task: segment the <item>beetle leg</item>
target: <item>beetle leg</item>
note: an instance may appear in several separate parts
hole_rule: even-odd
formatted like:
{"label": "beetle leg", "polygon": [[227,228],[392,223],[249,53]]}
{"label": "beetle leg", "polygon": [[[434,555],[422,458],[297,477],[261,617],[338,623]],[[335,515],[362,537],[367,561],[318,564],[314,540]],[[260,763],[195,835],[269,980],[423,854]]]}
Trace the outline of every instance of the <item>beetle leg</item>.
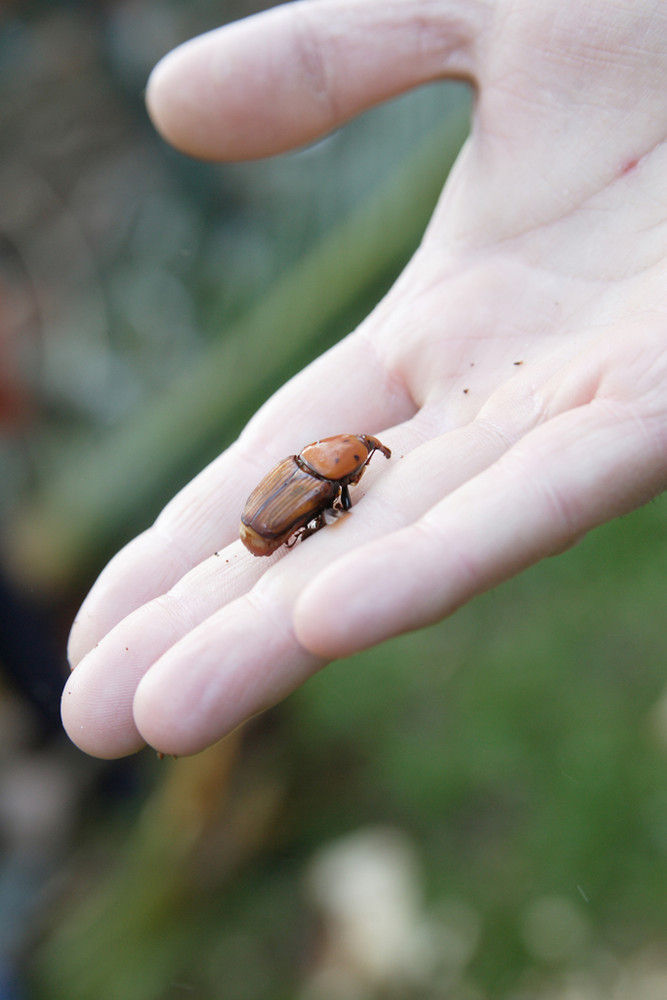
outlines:
{"label": "beetle leg", "polygon": [[349,489],[348,485],[343,485],[341,488],[340,500],[344,511],[350,511],[352,504],[351,499],[349,493]]}
{"label": "beetle leg", "polygon": [[324,512],[315,518],[307,525],[301,528],[285,543],[286,547],[291,549],[298,541],[302,541],[326,526]]}
{"label": "beetle leg", "polygon": [[369,458],[356,475],[348,480],[348,485],[355,485],[359,482],[369,463],[370,459]]}
{"label": "beetle leg", "polygon": [[332,524],[337,520],[346,516],[348,512],[340,504],[326,509],[321,515],[326,526]]}
{"label": "beetle leg", "polygon": [[299,536],[298,536],[302,541],[314,534],[322,528],[326,526],[324,512],[315,518],[307,526],[303,528]]}

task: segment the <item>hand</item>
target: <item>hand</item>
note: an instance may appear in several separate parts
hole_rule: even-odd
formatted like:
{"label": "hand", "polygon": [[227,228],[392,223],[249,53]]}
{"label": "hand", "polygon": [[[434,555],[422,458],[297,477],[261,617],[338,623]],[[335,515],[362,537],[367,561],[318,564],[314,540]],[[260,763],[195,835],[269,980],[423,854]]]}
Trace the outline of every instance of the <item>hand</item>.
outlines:
{"label": "hand", "polygon": [[[564,0],[393,0],[303,0],[201,36],[167,56],[151,76],[147,102],[157,126],[175,145],[196,156],[226,159],[268,155],[310,140],[374,103],[435,78],[467,76],[477,88],[473,127],[419,250],[393,289],[359,329],[291,381],[262,408],[236,443],[173,499],[154,525],[117,555],[94,586],[73,627],[70,650],[74,670],[63,696],[63,720],[73,740],[90,753],[111,757],[134,751],[146,741],[167,754],[199,751],[291,691],[324,662],[442,618],[481,591],[572,544],[589,529],[654,497],[667,485],[667,196],[667,19],[655,3]],[[237,540],[239,515],[247,495],[273,463],[317,437],[346,431],[377,434],[394,452],[391,462],[375,461],[365,473],[352,514],[301,544],[265,559],[251,557]]]}

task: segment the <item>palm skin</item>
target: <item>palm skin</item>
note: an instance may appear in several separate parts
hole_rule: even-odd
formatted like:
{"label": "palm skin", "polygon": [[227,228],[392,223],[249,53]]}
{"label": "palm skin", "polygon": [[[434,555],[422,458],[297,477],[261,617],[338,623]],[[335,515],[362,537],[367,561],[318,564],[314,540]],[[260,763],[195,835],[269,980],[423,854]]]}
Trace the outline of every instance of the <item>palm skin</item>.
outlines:
{"label": "palm skin", "polygon": [[[77,617],[69,643],[73,672],[63,694],[63,720],[72,739],[88,752],[109,758],[132,752],[147,742],[165,754],[198,752],[281,698],[329,660],[441,619],[475,595],[574,542],[594,526],[642,504],[667,486],[667,223],[667,20],[656,2],[616,4],[608,0],[486,0],[304,0],[208,34],[176,50],[155,69],[147,99],[155,124],[171,142],[192,155],[224,159],[268,155],[313,139],[364,108],[410,87],[448,76],[469,78],[477,91],[472,129],[418,251],[389,294],[355,332],[288,383],[258,412],[238,441],[172,500],[153,526],[123,549],[103,572]],[[238,542],[238,515],[250,490],[276,461],[316,438],[342,432],[377,434],[395,457],[366,471],[352,514],[291,550],[256,560]]]}

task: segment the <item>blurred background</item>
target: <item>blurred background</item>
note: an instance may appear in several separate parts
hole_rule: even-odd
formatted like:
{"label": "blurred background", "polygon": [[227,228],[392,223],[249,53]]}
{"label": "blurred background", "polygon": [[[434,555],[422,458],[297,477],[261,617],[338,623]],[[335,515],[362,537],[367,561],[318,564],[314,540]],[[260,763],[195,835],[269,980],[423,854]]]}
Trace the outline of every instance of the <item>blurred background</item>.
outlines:
{"label": "blurred background", "polygon": [[394,1000],[666,1000],[667,988],[667,698],[664,692],[664,503],[657,502],[595,532],[574,549],[479,599],[443,624],[334,665],[239,734],[193,759],[159,761],[150,751],[120,762],[93,761],[70,745],[60,728],[58,710],[69,624],[88,587],[112,551],[147,525],[175,490],[232,440],[260,403],[289,376],[347,332],[378,300],[412,254],[465,133],[469,99],[464,87],[439,84],[376,109],[311,148],[263,162],[216,166],[190,161],[164,146],[146,118],[142,91],[153,63],[185,38],[259,9],[246,0],[124,0],[93,3],[17,2],[0,5],[0,1000]]}

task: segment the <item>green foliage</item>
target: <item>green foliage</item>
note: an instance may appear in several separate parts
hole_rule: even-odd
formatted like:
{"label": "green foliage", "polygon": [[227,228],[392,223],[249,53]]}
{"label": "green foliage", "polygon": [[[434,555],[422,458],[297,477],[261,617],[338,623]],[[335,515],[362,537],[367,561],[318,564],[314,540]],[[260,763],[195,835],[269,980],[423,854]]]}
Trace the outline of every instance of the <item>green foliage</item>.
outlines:
{"label": "green foliage", "polygon": [[[660,711],[667,645],[663,622],[665,505],[657,503],[595,531],[579,546],[472,602],[448,621],[329,667],[279,707],[247,727],[238,756],[232,742],[191,760],[156,762],[131,815],[116,816],[107,802],[96,830],[86,829],[57,878],[28,961],[32,1000],[296,1000],[317,956],[318,921],[307,905],[304,881],[318,850],[340,837],[381,823],[405,833],[422,868],[415,890],[425,915],[465,914],[480,932],[457,971],[436,969],[415,986],[368,993],[362,1000],[546,1000],[614,996],[608,980],[646,943],[667,940],[667,795],[665,788],[667,713]],[[363,165],[354,135],[354,155],[332,167],[317,159],[327,144],[281,161],[217,171],[162,157],[146,122],[135,132],[121,100],[112,101],[99,57],[96,15],[81,22],[62,12],[81,5],[41,5],[70,40],[43,79],[40,39],[53,35],[52,22],[11,28],[17,56],[4,72],[7,150],[17,149],[19,168],[6,174],[33,209],[9,234],[19,262],[35,262],[32,233],[72,236],[37,271],[46,304],[64,290],[62,317],[43,331],[45,416],[15,484],[4,475],[3,548],[15,578],[68,597],[115,544],[146,523],[173,489],[224,446],[269,393],[352,326],[374,303],[414,249],[465,132],[465,111],[458,97],[449,117],[444,97],[422,139],[373,115]],[[96,102],[82,129],[74,113],[75,132],[95,141],[77,161],[77,144],[37,144],[39,170],[33,170],[34,114],[61,124],[76,83]],[[98,251],[92,265],[71,204],[101,220]],[[53,409],[69,407],[98,417],[96,427],[57,427]],[[379,170],[378,148],[413,146],[401,168]],[[133,40],[138,21],[117,16],[115,36],[118,53]],[[320,169],[320,184],[310,202],[301,188]],[[569,994],[558,986],[575,973],[583,977]],[[632,1000],[645,1000],[631,966]],[[272,189],[283,209],[268,220]],[[6,204],[22,203],[8,185]],[[166,4],[173,14],[193,5]]]}
{"label": "green foliage", "polygon": [[482,914],[487,934],[474,970],[493,996],[499,996],[500,973],[515,981],[526,958],[519,941],[519,916],[531,899],[556,894],[584,906],[597,947],[633,945],[662,935],[666,918],[667,844],[664,737],[654,719],[654,707],[664,685],[665,641],[661,566],[655,558],[656,539],[665,537],[665,506],[657,503],[595,531],[574,550],[539,565],[458,612],[451,620],[335,665],[291,698],[303,757],[316,772],[334,768],[330,755],[348,753],[347,814],[336,799],[316,819],[316,834],[383,818],[413,831],[423,848],[429,895],[452,894],[469,900]]}
{"label": "green foliage", "polygon": [[[600,952],[620,963],[644,942],[663,938],[667,912],[667,797],[664,791],[666,733],[658,726],[655,707],[664,686],[665,639],[660,568],[654,557],[657,539],[665,536],[665,506],[656,503],[596,531],[568,553],[547,561],[469,605],[446,622],[330,666],[248,732],[236,773],[233,804],[212,823],[218,841],[181,841],[179,817],[163,812],[133,828],[92,909],[67,914],[39,957],[39,998],[160,1000],[180,995],[176,983],[204,1000],[274,1000],[293,996],[311,953],[311,918],[304,903],[303,878],[314,851],[339,836],[380,823],[408,832],[423,867],[424,912],[436,912],[451,899],[466,904],[480,921],[481,939],[465,973],[481,998],[513,998],[524,976],[555,978],[576,969],[595,970]],[[531,914],[553,898],[575,916],[575,946],[553,959],[543,957],[525,928]],[[254,844],[242,858],[228,847],[240,830],[253,830]],[[202,884],[193,856],[218,858]],[[434,982],[409,995],[427,1000],[444,996]],[[165,794],[164,779],[148,801],[152,811]],[[193,769],[178,787],[197,787],[197,772]]]}

